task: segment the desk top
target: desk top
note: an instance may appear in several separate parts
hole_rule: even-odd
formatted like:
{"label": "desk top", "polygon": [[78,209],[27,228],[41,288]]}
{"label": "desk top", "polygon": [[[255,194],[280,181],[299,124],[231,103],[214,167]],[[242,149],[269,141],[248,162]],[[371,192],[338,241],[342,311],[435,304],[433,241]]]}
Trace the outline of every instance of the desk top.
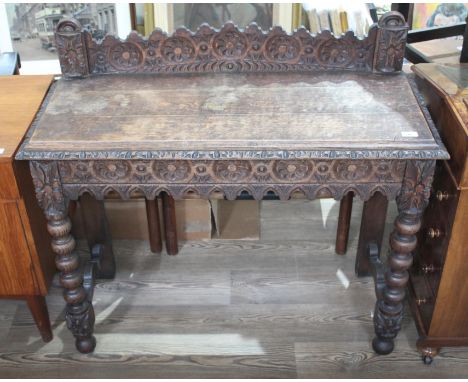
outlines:
{"label": "desk top", "polygon": [[41,76],[0,76],[0,161],[11,161],[22,140],[42,102],[53,79],[51,75]]}
{"label": "desk top", "polygon": [[30,137],[18,157],[31,159],[124,158],[272,158],[276,157],[339,158],[343,157],[390,158],[447,158],[447,153],[434,138],[425,116],[404,74],[394,75],[342,72],[318,72],[314,73],[268,73],[185,75],[121,74],[94,76],[83,79],[58,81],[51,93]]}

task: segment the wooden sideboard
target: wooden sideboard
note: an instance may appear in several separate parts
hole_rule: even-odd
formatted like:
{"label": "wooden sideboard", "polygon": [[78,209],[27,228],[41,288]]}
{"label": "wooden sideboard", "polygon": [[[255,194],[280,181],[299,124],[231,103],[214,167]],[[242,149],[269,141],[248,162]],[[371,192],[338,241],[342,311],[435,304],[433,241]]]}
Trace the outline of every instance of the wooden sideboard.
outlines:
{"label": "wooden sideboard", "polygon": [[36,201],[33,184],[27,163],[14,160],[14,156],[46,94],[53,79],[53,76],[1,76],[0,81],[0,298],[26,299],[26,300],[44,341],[50,341],[52,337],[48,312],[44,297],[47,293],[52,278],[55,272],[54,257],[49,242],[44,216]]}
{"label": "wooden sideboard", "polygon": [[422,353],[426,363],[430,363],[441,347],[448,346],[468,346],[468,161],[468,65],[464,64],[449,65],[431,64],[419,64],[412,67],[416,75],[416,81],[451,157],[450,161],[437,163],[431,197],[423,219],[423,224],[418,238],[419,243],[411,273],[409,293],[411,305],[420,337],[417,343],[418,348]]}

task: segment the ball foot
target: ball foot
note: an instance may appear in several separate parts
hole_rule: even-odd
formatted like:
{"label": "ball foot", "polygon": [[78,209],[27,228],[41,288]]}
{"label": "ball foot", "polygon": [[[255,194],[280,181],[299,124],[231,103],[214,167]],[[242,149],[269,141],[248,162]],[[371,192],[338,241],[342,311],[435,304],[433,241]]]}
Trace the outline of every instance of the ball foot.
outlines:
{"label": "ball foot", "polygon": [[424,364],[427,365],[433,364],[432,363],[433,361],[433,357],[429,355],[423,355],[422,358]]}
{"label": "ball foot", "polygon": [[96,344],[96,340],[94,336],[92,336],[88,338],[77,338],[75,343],[76,345],[77,350],[81,353],[85,354],[93,352],[95,348]]}
{"label": "ball foot", "polygon": [[393,350],[394,349],[394,345],[393,340],[388,340],[375,337],[372,342],[372,345],[374,350],[377,354],[384,355],[390,354]]}

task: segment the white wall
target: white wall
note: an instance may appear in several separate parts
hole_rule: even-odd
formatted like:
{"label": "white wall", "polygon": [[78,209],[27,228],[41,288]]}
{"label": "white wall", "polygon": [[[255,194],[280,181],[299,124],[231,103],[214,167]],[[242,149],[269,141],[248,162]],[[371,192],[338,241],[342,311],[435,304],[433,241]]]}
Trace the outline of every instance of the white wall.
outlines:
{"label": "white wall", "polygon": [[9,25],[7,16],[5,3],[0,3],[0,52],[9,52],[13,51],[10,33],[9,29]]}

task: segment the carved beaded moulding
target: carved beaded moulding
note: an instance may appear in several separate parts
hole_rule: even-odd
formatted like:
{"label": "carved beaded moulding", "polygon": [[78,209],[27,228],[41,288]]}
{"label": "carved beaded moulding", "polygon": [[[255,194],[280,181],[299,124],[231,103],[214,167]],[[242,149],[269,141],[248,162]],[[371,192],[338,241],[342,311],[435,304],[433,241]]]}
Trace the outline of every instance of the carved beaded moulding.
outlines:
{"label": "carved beaded moulding", "polygon": [[147,198],[152,199],[162,191],[166,191],[176,198],[183,198],[188,192],[193,192],[207,199],[214,192],[222,192],[229,199],[234,199],[244,191],[257,199],[261,199],[269,192],[273,192],[282,199],[288,199],[293,192],[300,191],[308,198],[327,197],[341,198],[346,192],[352,191],[365,200],[378,190],[389,197],[395,197],[400,188],[406,165],[405,161],[314,160],[226,160],[209,161],[157,160],[136,160],[130,161],[120,160],[92,161],[61,161],[58,166],[64,192],[70,199],[77,199],[83,192],[88,192],[101,200],[108,192],[117,192],[123,199],[129,199],[135,191],[142,192]]}
{"label": "carved beaded moulding", "polygon": [[378,24],[371,26],[368,35],[362,39],[356,37],[352,30],[337,38],[329,30],[314,35],[302,27],[290,35],[279,27],[275,27],[267,32],[262,31],[256,24],[251,24],[243,30],[230,23],[225,24],[219,31],[204,24],[194,33],[184,28],[179,28],[171,36],[157,29],[146,39],[134,31],[124,40],[108,35],[101,41],[96,40],[75,20],[63,20],[57,25],[56,37],[60,62],[65,77],[82,77],[90,74],[131,72],[161,73],[190,72],[194,73],[211,72],[249,72],[330,70],[334,69],[360,71],[396,72],[401,70],[408,27],[402,15],[396,12],[389,12],[381,17]]}

